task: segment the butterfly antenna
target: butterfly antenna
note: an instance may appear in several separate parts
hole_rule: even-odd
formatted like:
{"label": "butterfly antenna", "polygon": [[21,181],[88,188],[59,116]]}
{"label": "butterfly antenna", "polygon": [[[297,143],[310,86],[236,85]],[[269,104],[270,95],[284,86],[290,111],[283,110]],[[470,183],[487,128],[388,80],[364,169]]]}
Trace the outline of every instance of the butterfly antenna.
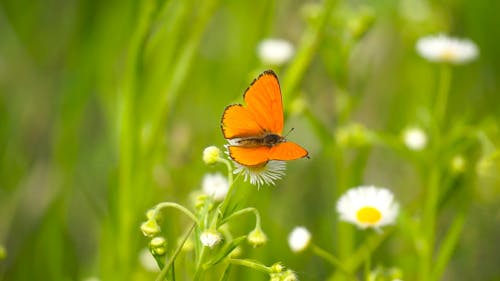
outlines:
{"label": "butterfly antenna", "polygon": [[289,134],[293,131],[294,131],[294,128],[291,128],[284,136],[283,138],[286,139]]}

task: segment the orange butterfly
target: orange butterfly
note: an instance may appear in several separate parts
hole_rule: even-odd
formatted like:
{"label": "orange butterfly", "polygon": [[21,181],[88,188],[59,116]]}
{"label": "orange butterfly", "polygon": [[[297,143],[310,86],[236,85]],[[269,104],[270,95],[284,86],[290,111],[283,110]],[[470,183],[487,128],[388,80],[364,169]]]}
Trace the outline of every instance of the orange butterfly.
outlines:
{"label": "orange butterfly", "polygon": [[281,92],[279,82],[275,73],[271,70],[267,70],[261,74],[251,84],[244,94],[244,99],[247,105],[246,107],[240,104],[234,104],[226,107],[222,117],[221,125],[223,134],[230,144],[228,147],[230,157],[236,162],[245,166],[263,166],[270,160],[294,160],[299,158],[308,157],[308,151],[295,143],[289,142],[281,135],[284,125],[283,109]]}

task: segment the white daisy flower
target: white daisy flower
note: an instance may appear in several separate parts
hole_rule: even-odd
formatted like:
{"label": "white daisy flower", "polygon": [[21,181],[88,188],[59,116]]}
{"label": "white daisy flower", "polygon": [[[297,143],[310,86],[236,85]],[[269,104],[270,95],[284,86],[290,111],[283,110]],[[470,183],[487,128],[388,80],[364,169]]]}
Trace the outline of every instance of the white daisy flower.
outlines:
{"label": "white daisy flower", "polygon": [[264,40],[259,43],[257,50],[258,56],[261,61],[266,64],[274,65],[278,66],[283,64],[289,61],[294,54],[294,48],[292,44],[288,41],[281,39],[268,38]]}
{"label": "white daisy flower", "polygon": [[202,181],[202,189],[204,193],[213,197],[216,201],[220,201],[224,199],[229,189],[229,184],[226,178],[220,173],[214,173],[212,174],[205,174]]}
{"label": "white daisy flower", "polygon": [[299,227],[295,227],[289,235],[288,238],[288,242],[289,246],[293,252],[300,252],[307,248],[309,244],[311,239],[311,235],[307,228],[300,226]]}
{"label": "white daisy flower", "polygon": [[415,127],[412,128],[408,128],[404,130],[403,135],[403,140],[405,144],[408,148],[412,150],[419,151],[425,148],[427,144],[427,135],[422,129]]}
{"label": "white daisy flower", "polygon": [[419,39],[416,45],[417,52],[426,59],[433,62],[443,62],[457,64],[462,64],[474,60],[479,55],[479,51],[475,43],[468,39],[461,39],[449,37],[443,34],[440,34],[436,36],[427,36]]}
{"label": "white daisy flower", "polygon": [[372,186],[361,186],[349,189],[345,194],[340,197],[337,203],[337,211],[340,215],[341,220],[352,223],[363,229],[371,227],[377,230],[381,227],[386,225],[393,224],[398,214],[399,208],[397,202],[395,202],[393,194],[388,189]]}
{"label": "white daisy flower", "polygon": [[276,180],[280,179],[285,175],[286,163],[285,161],[280,161],[272,160],[261,166],[245,166],[238,163],[234,162],[236,167],[232,173],[237,174],[242,173],[245,181],[250,181],[251,184],[259,186],[266,184],[269,185],[274,185]]}
{"label": "white daisy flower", "polygon": [[207,230],[200,234],[200,240],[203,245],[207,247],[212,248],[219,243],[222,239],[222,238],[221,234],[214,230]]}

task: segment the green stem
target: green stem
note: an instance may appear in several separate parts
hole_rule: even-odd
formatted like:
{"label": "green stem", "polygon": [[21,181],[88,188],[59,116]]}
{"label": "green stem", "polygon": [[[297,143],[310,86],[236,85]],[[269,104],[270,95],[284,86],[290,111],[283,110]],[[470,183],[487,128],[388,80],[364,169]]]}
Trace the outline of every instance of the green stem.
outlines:
{"label": "green stem", "polygon": [[233,167],[231,163],[232,162],[228,160],[223,158],[219,158],[218,162],[220,162],[226,165],[228,172],[228,179],[229,189],[226,196],[218,208],[219,216],[224,217],[226,210],[227,206],[234,191]]}
{"label": "green stem", "polygon": [[261,223],[261,220],[260,215],[257,209],[252,207],[248,207],[240,210],[233,213],[229,216],[220,221],[219,225],[222,225],[233,219],[238,216],[240,216],[244,214],[252,212],[255,214],[256,220],[256,227],[260,227]]}
{"label": "green stem", "polygon": [[133,178],[134,173],[133,170],[137,136],[135,132],[135,126],[134,117],[136,109],[135,106],[136,85],[137,71],[142,44],[150,24],[150,14],[154,6],[152,1],[141,2],[139,19],[135,31],[132,36],[127,54],[127,66],[124,72],[123,83],[120,89],[121,98],[119,108],[118,118],[119,126],[119,154],[120,158],[119,171],[119,180],[117,194],[117,200],[118,228],[116,236],[117,243],[122,246],[117,248],[118,266],[122,268],[129,268],[129,264],[132,256],[131,252],[133,221],[133,213],[135,210],[133,196],[134,189]]}
{"label": "green stem", "polygon": [[172,256],[169,260],[168,264],[163,268],[155,280],[160,281],[164,280],[165,277],[170,268],[171,267],[172,267],[174,262],[176,258],[180,252],[182,250],[183,246],[187,240],[197,224],[195,222],[188,231]]}
{"label": "green stem", "polygon": [[318,246],[314,244],[311,244],[311,250],[318,256],[322,258],[333,266],[341,270],[345,273],[349,275],[352,274],[342,263],[337,257]]}
{"label": "green stem", "polygon": [[261,272],[268,273],[268,274],[271,273],[271,269],[268,267],[255,261],[244,259],[235,259],[231,258],[227,260],[232,264],[234,264],[248,267]]}
{"label": "green stem", "polygon": [[207,247],[206,246],[202,246],[202,248],[197,262],[196,267],[195,274],[193,278],[193,281],[195,281],[199,280],[201,272],[202,272],[202,266],[201,266],[206,250]]}
{"label": "green stem", "polygon": [[321,10],[321,14],[316,24],[309,26],[308,30],[306,30],[301,40],[295,59],[291,62],[282,85],[284,90],[282,94],[290,96],[284,99],[292,102],[292,98],[298,86],[318,47],[322,39],[327,26],[327,24],[331,15],[336,2],[336,0],[324,0]]}
{"label": "green stem", "polygon": [[157,204],[154,210],[154,212],[153,217],[157,218],[159,211],[160,213],[161,209],[170,207],[171,208],[177,209],[179,210],[185,214],[198,225],[199,223],[195,215],[188,210],[188,209],[181,205],[177,203],[171,202],[164,202]]}
{"label": "green stem", "polygon": [[202,38],[203,32],[207,26],[219,2],[218,0],[208,0],[206,1],[201,1],[197,10],[199,11],[199,15],[193,20],[191,32],[185,44],[180,48],[181,52],[178,56],[175,64],[172,69],[172,74],[162,95],[164,98],[160,102],[158,117],[152,127],[151,140],[161,139],[160,135],[164,133],[164,126],[167,120],[170,111],[173,106],[183,84],[193,64],[194,59]]}
{"label": "green stem", "polygon": [[421,229],[421,237],[417,239],[422,243],[416,243],[420,248],[420,268],[419,270],[420,280],[424,281],[429,280],[431,269],[434,263],[434,256],[433,258],[435,240],[436,220],[439,197],[440,172],[439,167],[434,167],[431,172],[427,189],[427,195],[424,207],[423,222]]}
{"label": "green stem", "polygon": [[367,281],[371,281],[371,276],[370,272],[371,266],[371,255],[369,254],[366,258],[364,265],[364,270],[365,280]]}
{"label": "green stem", "polygon": [[443,273],[450,259],[457,244],[465,224],[466,218],[466,211],[464,208],[455,218],[448,232],[443,240],[442,244],[437,256],[434,268],[433,267],[432,275],[430,280],[439,280]]}
{"label": "green stem", "polygon": [[444,121],[444,117],[446,113],[448,97],[451,83],[451,67],[447,64],[442,64],[440,67],[440,77],[437,96],[434,106],[435,115],[437,123],[440,128],[442,127]]}

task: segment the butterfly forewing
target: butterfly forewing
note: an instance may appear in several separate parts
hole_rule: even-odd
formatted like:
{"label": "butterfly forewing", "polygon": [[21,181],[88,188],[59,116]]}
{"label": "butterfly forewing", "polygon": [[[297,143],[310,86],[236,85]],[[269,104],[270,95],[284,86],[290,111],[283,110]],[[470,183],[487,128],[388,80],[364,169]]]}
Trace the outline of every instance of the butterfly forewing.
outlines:
{"label": "butterfly forewing", "polygon": [[297,144],[287,141],[281,136],[283,128],[283,112],[281,91],[277,76],[273,71],[269,70],[263,73],[255,80],[251,84],[244,94],[245,106],[237,104],[228,106],[223,113],[221,125],[224,137],[230,141],[228,149],[231,158],[236,162],[245,166],[263,166],[270,160],[292,160],[308,156],[308,152],[303,148]]}
{"label": "butterfly forewing", "polygon": [[227,106],[224,112],[222,119],[222,128],[223,134],[226,139],[240,138],[260,136],[264,133],[263,128],[259,126],[259,125],[253,117],[252,113],[246,108],[238,104]]}
{"label": "butterfly forewing", "polygon": [[273,71],[268,70],[261,74],[250,86],[244,94],[244,99],[247,105],[247,108],[251,113],[255,120],[266,132],[270,132],[281,135],[283,128],[283,112],[281,91],[278,79],[276,75]]}

